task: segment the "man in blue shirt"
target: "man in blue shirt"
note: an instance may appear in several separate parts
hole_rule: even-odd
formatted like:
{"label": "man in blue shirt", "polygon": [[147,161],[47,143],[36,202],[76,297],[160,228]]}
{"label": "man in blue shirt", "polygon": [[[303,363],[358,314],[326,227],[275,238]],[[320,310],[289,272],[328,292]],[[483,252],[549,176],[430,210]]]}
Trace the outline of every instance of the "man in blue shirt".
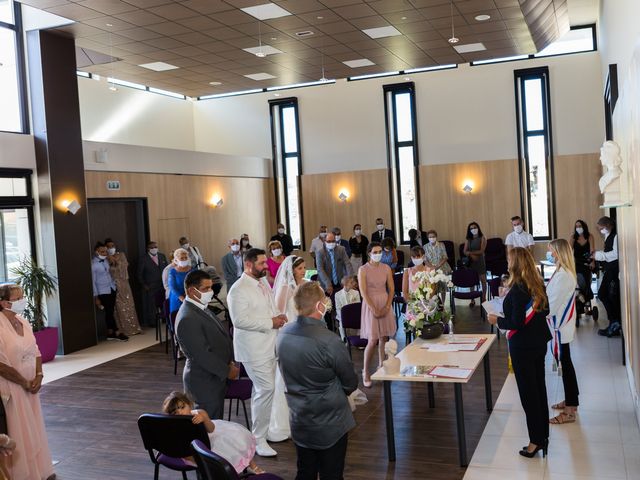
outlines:
{"label": "man in blue shirt", "polygon": [[110,266],[108,260],[108,256],[107,247],[99,241],[94,248],[94,256],[92,260],[92,268],[93,294],[96,306],[105,313],[105,320],[107,327],[107,340],[116,339],[124,341],[128,340],[127,336],[118,331],[114,314],[116,298],[116,284],[110,273]]}

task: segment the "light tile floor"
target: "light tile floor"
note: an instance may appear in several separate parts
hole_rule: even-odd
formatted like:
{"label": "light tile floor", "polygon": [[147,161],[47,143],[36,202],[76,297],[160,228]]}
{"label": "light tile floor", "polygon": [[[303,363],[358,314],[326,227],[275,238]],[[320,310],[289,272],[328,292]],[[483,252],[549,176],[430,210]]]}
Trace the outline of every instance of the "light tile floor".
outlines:
{"label": "light tile floor", "polygon": [[45,384],[78,372],[146,348],[153,345],[157,342],[154,328],[146,328],[143,334],[131,336],[129,341],[123,342],[115,340],[106,341],[101,341],[98,345],[66,355],[58,355],[54,360],[43,365],[43,371],[44,375],[43,384]]}
{"label": "light tile floor", "polygon": [[[465,475],[464,480],[476,480],[502,478],[513,480],[537,480],[640,479],[640,431],[634,409],[626,370],[621,363],[621,338],[608,339],[597,335],[595,323],[588,318],[582,320],[575,339],[571,345],[572,356],[577,374],[580,393],[580,405],[577,420],[574,424],[550,425],[550,450],[547,458],[538,457],[530,459],[519,456],[517,451],[529,442],[514,375],[509,375],[501,392]],[[564,399],[561,377],[552,372],[550,360],[547,367],[547,386],[550,405]]]}

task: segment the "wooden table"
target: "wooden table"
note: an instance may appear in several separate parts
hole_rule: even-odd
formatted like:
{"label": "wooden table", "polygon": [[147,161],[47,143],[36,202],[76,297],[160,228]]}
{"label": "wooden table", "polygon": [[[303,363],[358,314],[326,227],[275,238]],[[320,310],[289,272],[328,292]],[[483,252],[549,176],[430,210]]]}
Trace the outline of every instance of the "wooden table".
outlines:
{"label": "wooden table", "polygon": [[408,366],[417,365],[430,365],[435,366],[452,365],[473,370],[467,379],[456,379],[425,376],[405,376],[401,374],[387,375],[382,368],[371,376],[372,381],[383,381],[383,386],[388,453],[388,461],[395,461],[396,457],[391,388],[391,381],[419,382],[428,383],[429,407],[434,408],[434,398],[433,383],[453,383],[455,402],[459,459],[460,466],[468,466],[467,455],[462,390],[462,385],[468,383],[482,361],[484,365],[485,394],[487,411],[491,411],[493,407],[491,387],[491,377],[488,351],[497,337],[493,334],[469,334],[461,335],[455,334],[456,338],[472,337],[486,339],[477,351],[445,352],[432,352],[420,347],[424,344],[447,343],[447,336],[442,336],[433,340],[423,340],[419,338],[414,341],[397,355],[402,364],[401,370]]}

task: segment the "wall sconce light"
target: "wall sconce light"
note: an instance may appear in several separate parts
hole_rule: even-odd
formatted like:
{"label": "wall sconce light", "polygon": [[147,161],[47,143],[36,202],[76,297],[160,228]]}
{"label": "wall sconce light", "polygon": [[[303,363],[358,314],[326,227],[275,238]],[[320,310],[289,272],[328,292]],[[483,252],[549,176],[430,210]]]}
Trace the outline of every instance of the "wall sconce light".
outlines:
{"label": "wall sconce light", "polygon": [[221,207],[224,203],[223,198],[218,195],[214,195],[211,199],[210,203],[213,208],[217,208]]}
{"label": "wall sconce light", "polygon": [[339,193],[338,197],[341,202],[346,203],[349,197],[349,192],[345,190],[343,190]]}
{"label": "wall sconce light", "polygon": [[76,200],[64,200],[61,202],[62,206],[66,209],[66,211],[74,215],[80,210],[81,206]]}
{"label": "wall sconce light", "polygon": [[473,188],[470,184],[466,183],[462,189],[465,193],[470,194],[472,192]]}

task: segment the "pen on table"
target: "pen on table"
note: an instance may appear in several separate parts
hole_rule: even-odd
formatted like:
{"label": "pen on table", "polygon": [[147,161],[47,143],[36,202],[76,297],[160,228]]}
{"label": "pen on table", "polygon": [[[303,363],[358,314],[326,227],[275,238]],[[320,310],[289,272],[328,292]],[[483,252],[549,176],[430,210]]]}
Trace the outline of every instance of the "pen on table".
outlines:
{"label": "pen on table", "polygon": [[440,367],[451,368],[459,368],[459,366],[457,365],[440,365]]}

